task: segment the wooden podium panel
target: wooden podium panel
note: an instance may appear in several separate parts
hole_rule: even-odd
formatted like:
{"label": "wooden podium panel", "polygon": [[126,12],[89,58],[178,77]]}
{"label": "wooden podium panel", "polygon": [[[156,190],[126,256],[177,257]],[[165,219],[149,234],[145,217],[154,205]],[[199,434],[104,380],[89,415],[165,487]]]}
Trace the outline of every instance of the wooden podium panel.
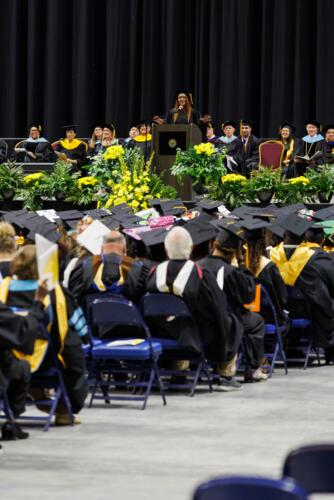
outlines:
{"label": "wooden podium panel", "polygon": [[191,177],[184,178],[183,185],[178,184],[175,176],[171,175],[170,170],[175,161],[177,147],[185,151],[192,145],[198,144],[202,142],[202,133],[198,126],[194,124],[185,125],[169,124],[159,125],[153,124],[152,132],[153,140],[154,158],[153,162],[155,166],[157,173],[161,174],[166,183],[174,187],[177,191],[179,196],[184,200],[191,200],[193,196]]}

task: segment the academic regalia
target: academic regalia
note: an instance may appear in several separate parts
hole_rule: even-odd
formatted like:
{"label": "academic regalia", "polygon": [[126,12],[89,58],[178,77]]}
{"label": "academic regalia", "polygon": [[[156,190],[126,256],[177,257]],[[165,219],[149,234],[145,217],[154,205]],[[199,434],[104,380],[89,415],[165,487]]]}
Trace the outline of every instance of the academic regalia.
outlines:
{"label": "academic regalia", "polygon": [[301,163],[295,163],[297,170],[298,175],[303,175],[307,167],[315,167],[324,163],[323,158],[321,146],[324,138],[320,133],[312,137],[307,135],[302,138],[300,148],[300,154],[294,155],[303,157],[310,158],[316,154],[321,152],[312,162],[308,162],[307,159]]}
{"label": "academic regalia", "polygon": [[198,262],[200,266],[211,271],[215,276],[218,283],[221,279],[222,284],[220,288],[225,292],[229,306],[240,322],[244,330],[244,336],[245,354],[248,363],[253,369],[257,369],[260,365],[264,350],[263,342],[264,336],[264,323],[262,318],[259,314],[248,311],[243,305],[253,302],[255,295],[255,280],[253,275],[245,268],[232,266],[221,257],[211,255]]}
{"label": "academic regalia", "polygon": [[[286,287],[277,267],[274,263],[265,257],[262,257],[259,271],[256,277],[258,282],[266,288],[273,303],[276,310],[278,321],[280,325],[288,326],[289,322],[289,317],[285,312],[287,300],[287,294]],[[267,312],[262,307],[261,314],[266,322],[272,322],[272,316],[271,311]]]}
{"label": "academic regalia", "polygon": [[89,154],[90,157],[93,157],[100,153],[104,153],[110,146],[118,145],[118,138],[117,140],[116,138],[111,141],[111,144],[106,145],[102,142],[104,141],[96,141],[95,145],[93,149],[90,149]]}
{"label": "academic regalia", "polygon": [[323,140],[320,145],[323,156],[322,156],[324,165],[325,164],[333,164],[334,162],[334,142]]}
{"label": "academic regalia", "polygon": [[[302,243],[294,248],[285,247],[282,243],[271,250],[270,255],[271,260],[276,264],[286,285],[295,286],[301,290],[305,297],[309,305],[312,322],[312,336],[316,344],[321,347],[334,347],[334,279],[333,260],[316,243]],[[291,310],[290,315],[292,318],[298,312],[305,316],[306,310],[298,311]]]}
{"label": "academic regalia", "polygon": [[87,145],[82,141],[75,138],[70,143],[67,139],[61,140],[54,145],[54,150],[60,153],[65,154],[67,158],[73,160],[77,160],[77,164],[72,166],[73,171],[79,170],[84,163],[86,159]]}
{"label": "academic regalia", "polygon": [[172,338],[178,341],[179,345],[197,350],[197,352],[200,348],[199,336],[202,343],[206,357],[212,362],[223,363],[231,360],[238,350],[241,338],[241,332],[236,327],[235,318],[229,314],[225,296],[221,291],[210,271],[204,270],[191,260],[170,260],[162,263],[151,270],[146,282],[146,291],[152,293],[171,293],[182,298],[187,305],[193,317],[198,328],[198,333],[192,323],[185,319],[179,318],[171,320],[161,318],[153,323],[152,330],[160,337]]}
{"label": "academic regalia", "polygon": [[[64,380],[74,413],[79,412],[83,406],[86,396],[85,373],[85,363],[81,339],[86,339],[88,334],[87,325],[81,309],[76,306],[71,295],[64,289],[58,285],[46,298],[49,304],[46,308],[49,323],[48,327],[53,343],[53,347],[63,367]],[[26,310],[30,309],[34,303],[34,297],[38,284],[35,280],[17,280],[6,278],[0,285],[0,298],[7,306]],[[52,356],[50,351],[47,347],[48,343],[44,340],[45,346],[40,341],[39,350],[35,344],[33,355],[28,359],[32,372],[36,369],[48,369],[52,363]]]}
{"label": "academic regalia", "polygon": [[193,108],[191,108],[191,110],[189,120],[185,110],[176,110],[173,108],[166,113],[165,120],[167,124],[189,124],[193,123],[199,126],[201,124],[200,117],[200,113],[197,109]]}
{"label": "academic regalia", "polygon": [[29,365],[26,361],[17,359],[10,350],[15,349],[27,354],[32,354],[34,347],[34,343],[39,334],[38,328],[39,322],[43,320],[44,313],[42,303],[33,301],[31,305],[27,316],[19,316],[13,312],[10,308],[0,302],[0,392],[7,389],[7,394],[11,408],[15,418],[24,412],[26,399],[28,393],[30,378],[30,369]]}
{"label": "academic regalia", "polygon": [[[45,138],[41,137],[35,140],[29,137],[25,141],[21,142],[19,148],[15,148],[15,157],[16,161],[21,161],[26,163],[33,162],[33,163],[38,162],[52,162],[56,161],[56,155],[52,149],[50,144]],[[27,153],[29,152],[33,153],[37,158],[33,158]]]}
{"label": "academic regalia", "polygon": [[147,135],[139,135],[135,137],[135,138],[128,142],[127,147],[130,148],[139,148],[142,152],[145,158],[145,160],[148,160],[151,154],[153,145],[152,140],[152,136],[149,132]]}
{"label": "academic regalia", "polygon": [[221,136],[216,144],[217,148],[220,149],[224,147],[227,151],[226,152],[227,157],[225,158],[224,162],[229,169],[236,172],[237,170],[239,173],[238,164],[239,150],[241,149],[242,143],[238,137],[234,136],[228,139],[226,136]]}
{"label": "academic regalia", "polygon": [[241,143],[234,156],[235,161],[237,161],[238,165],[238,172],[242,175],[249,176],[250,172],[258,167],[259,160],[258,143],[258,138],[251,133],[246,141],[242,136],[238,136]]}

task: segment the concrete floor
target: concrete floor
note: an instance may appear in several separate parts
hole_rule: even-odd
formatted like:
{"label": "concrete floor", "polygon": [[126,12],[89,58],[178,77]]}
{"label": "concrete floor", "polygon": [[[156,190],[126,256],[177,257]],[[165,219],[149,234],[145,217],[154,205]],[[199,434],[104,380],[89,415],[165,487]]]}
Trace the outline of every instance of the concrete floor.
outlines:
{"label": "concrete floor", "polygon": [[286,377],[278,370],[270,382],[244,386],[242,391],[231,393],[199,393],[194,397],[170,395],[167,407],[162,407],[159,396],[152,396],[147,411],[114,405],[110,408],[100,405],[81,411],[82,424],[73,428],[53,428],[45,434],[38,428],[31,428],[31,438],[25,442],[3,442],[4,451],[0,455],[0,495],[2,500],[31,499],[66,500],[106,500],[190,500],[192,492],[197,484],[209,478],[222,474],[253,474],[279,477],[284,457],[291,448],[307,443],[334,441],[333,407],[334,367],[320,367],[306,370],[292,369]]}

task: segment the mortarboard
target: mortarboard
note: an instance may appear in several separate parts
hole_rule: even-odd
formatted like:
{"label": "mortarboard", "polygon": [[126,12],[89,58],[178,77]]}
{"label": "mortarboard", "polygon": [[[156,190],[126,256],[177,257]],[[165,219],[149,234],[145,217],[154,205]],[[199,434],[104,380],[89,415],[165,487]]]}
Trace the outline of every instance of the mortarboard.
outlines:
{"label": "mortarboard", "polygon": [[301,236],[314,224],[313,220],[308,220],[305,218],[303,218],[294,213],[292,213],[282,220],[280,221],[280,225],[287,231],[297,236]]}
{"label": "mortarboard", "polygon": [[215,227],[210,223],[207,217],[202,215],[195,219],[188,222],[183,226],[189,233],[192,239],[194,246],[207,242],[215,238],[217,231]]}
{"label": "mortarboard", "polygon": [[39,131],[40,135],[42,131],[42,125],[37,122],[34,122],[30,123],[28,127],[28,131],[30,132],[31,128],[35,128]]}
{"label": "mortarboard", "polygon": [[84,214],[91,217],[95,219],[100,219],[106,217],[110,215],[109,211],[99,208],[97,209],[86,210],[85,209]]}
{"label": "mortarboard", "polygon": [[280,125],[279,130],[279,134],[283,128],[289,128],[291,132],[292,135],[295,132],[296,128],[294,125],[289,123],[290,122],[285,121]]}
{"label": "mortarboard", "polygon": [[315,213],[313,217],[314,217],[314,219],[321,221],[330,220],[334,219],[334,206],[330,206],[326,208],[324,208],[316,212]]}
{"label": "mortarboard", "polygon": [[202,199],[197,205],[202,208],[204,212],[213,213],[211,212],[216,212],[219,206],[223,205],[223,202],[209,199]]}
{"label": "mortarboard", "polygon": [[116,218],[113,216],[107,216],[109,217],[104,217],[102,221],[104,225],[108,227],[108,229],[113,230],[119,230],[120,226],[120,221]]}
{"label": "mortarboard", "polygon": [[234,219],[226,218],[210,223],[215,225],[219,231],[219,232],[216,238],[222,246],[233,248],[238,248],[240,240],[246,241],[246,237],[245,230],[241,227],[240,222]]}
{"label": "mortarboard", "polygon": [[61,127],[65,132],[70,130],[74,130],[72,131],[76,132],[78,125],[74,124],[70,124],[68,125],[64,125]]}
{"label": "mortarboard", "polygon": [[268,225],[267,228],[270,231],[275,235],[282,239],[283,239],[285,231],[285,229],[277,223],[275,223]]}
{"label": "mortarboard", "polygon": [[102,128],[106,128],[112,132],[113,134],[115,131],[115,126],[113,124],[109,123],[105,124],[104,124]]}
{"label": "mortarboard", "polygon": [[327,125],[323,127],[322,131],[325,135],[328,131],[328,130],[333,129],[334,131],[334,124],[327,124]]}
{"label": "mortarboard", "polygon": [[245,119],[241,119],[240,122],[240,127],[243,126],[248,126],[253,128],[255,126],[255,122],[251,120]]}
{"label": "mortarboard", "polygon": [[181,94],[185,94],[188,98],[188,99],[192,107],[193,105],[193,97],[192,93],[188,90],[184,88],[181,88],[176,91],[174,96],[175,100],[177,100],[179,95]]}
{"label": "mortarboard", "polygon": [[184,202],[180,199],[175,199],[177,200],[173,200],[163,201],[158,205],[156,207],[158,211],[162,213],[162,215],[169,215],[178,216],[182,215],[186,212],[186,208],[183,203]]}
{"label": "mortarboard", "polygon": [[321,124],[316,120],[312,119],[309,119],[305,121],[305,126],[309,125],[313,125],[319,129],[321,128]]}
{"label": "mortarboard", "polygon": [[32,226],[27,236],[27,238],[31,240],[35,240],[36,233],[37,234],[39,234],[50,241],[56,243],[60,239],[61,235],[57,230],[56,226],[50,222],[46,223],[42,222],[38,223],[36,221],[36,225]]}
{"label": "mortarboard", "polygon": [[126,203],[121,203],[123,204],[120,204],[110,207],[110,209],[113,215],[119,214],[122,213],[131,213],[132,215],[132,210],[130,206]]}
{"label": "mortarboard", "polygon": [[245,234],[245,238],[247,242],[250,242],[255,241],[261,238],[262,238],[263,234],[262,230],[269,226],[269,223],[259,218],[248,218],[250,219],[245,219],[239,222],[243,229],[246,229]]}
{"label": "mortarboard", "polygon": [[226,126],[230,126],[236,129],[237,127],[237,122],[230,120],[228,120],[222,123],[222,128],[223,130]]}

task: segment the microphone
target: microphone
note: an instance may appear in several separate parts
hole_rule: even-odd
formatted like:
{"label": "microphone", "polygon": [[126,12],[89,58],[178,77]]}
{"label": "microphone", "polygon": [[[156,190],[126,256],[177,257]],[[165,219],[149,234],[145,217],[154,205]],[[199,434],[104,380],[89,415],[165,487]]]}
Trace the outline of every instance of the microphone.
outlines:
{"label": "microphone", "polygon": [[178,108],[178,111],[182,111],[183,110],[183,106],[181,104]]}

